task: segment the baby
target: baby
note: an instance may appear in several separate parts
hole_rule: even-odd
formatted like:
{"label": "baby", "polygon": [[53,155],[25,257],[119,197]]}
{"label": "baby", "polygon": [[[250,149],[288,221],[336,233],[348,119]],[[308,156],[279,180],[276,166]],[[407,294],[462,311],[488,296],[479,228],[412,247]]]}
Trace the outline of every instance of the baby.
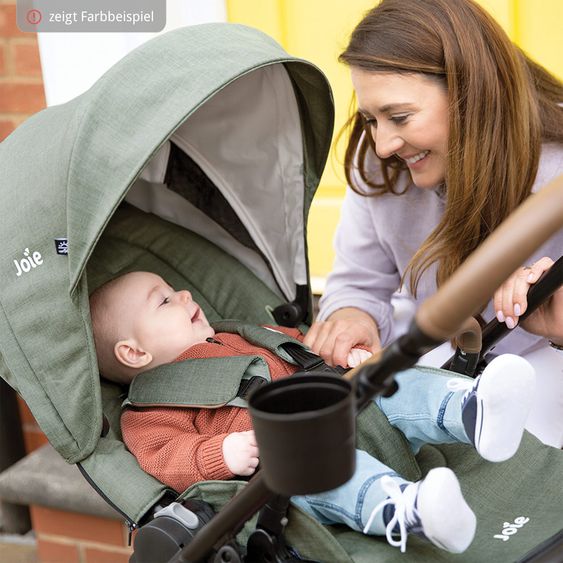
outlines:
{"label": "baby", "polygon": [[[291,375],[297,368],[268,350],[253,345],[237,334],[215,332],[188,290],[176,291],[159,276],[146,272],[131,272],[104,284],[91,295],[90,302],[93,329],[100,373],[106,378],[122,384],[129,384],[138,374],[161,365],[188,359],[258,355],[267,363],[272,381]],[[396,375],[400,390],[389,398],[378,397],[375,401],[391,423],[405,434],[415,452],[425,443],[471,443],[483,458],[492,461],[507,460],[517,451],[533,396],[535,377],[532,367],[519,356],[505,355],[495,359],[475,381],[456,377],[449,379],[439,372],[411,369]],[[367,534],[386,535],[389,542],[405,550],[407,533],[415,533],[443,549],[456,553],[464,551],[473,539],[476,525],[475,516],[463,498],[457,479],[451,470],[442,467],[431,470],[423,480],[414,483],[407,481],[381,462],[359,449],[356,454],[356,471],[351,480],[337,489],[319,494],[292,498],[292,502],[325,524],[343,523]],[[126,408],[122,415],[121,424],[124,441],[143,469],[178,492],[199,481],[252,475],[259,463],[259,452],[247,408],[228,406],[213,409],[157,406],[148,408]],[[279,331],[300,340],[304,337],[295,329],[274,327]],[[351,356],[349,363],[361,359]]]}

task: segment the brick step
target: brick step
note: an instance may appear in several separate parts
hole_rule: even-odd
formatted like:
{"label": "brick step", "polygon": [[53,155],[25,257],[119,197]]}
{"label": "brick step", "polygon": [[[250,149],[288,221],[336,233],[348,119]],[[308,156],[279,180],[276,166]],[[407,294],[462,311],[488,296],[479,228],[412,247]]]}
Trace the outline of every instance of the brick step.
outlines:
{"label": "brick step", "polygon": [[59,563],[63,561],[71,563],[91,563],[103,561],[110,563],[127,563],[132,550],[127,546],[128,530],[120,514],[107,504],[89,485],[75,466],[67,464],[48,443],[36,450],[0,474],[0,499],[11,503],[30,506],[32,521],[37,540],[38,559],[42,563]]}

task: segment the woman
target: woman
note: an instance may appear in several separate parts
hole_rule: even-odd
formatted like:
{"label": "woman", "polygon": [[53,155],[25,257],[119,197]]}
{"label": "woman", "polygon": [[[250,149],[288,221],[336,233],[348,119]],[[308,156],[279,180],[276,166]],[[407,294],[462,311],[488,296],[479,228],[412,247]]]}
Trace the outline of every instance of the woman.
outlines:
{"label": "woman", "polygon": [[[345,158],[346,175],[349,184],[335,241],[336,261],[320,305],[320,315],[304,341],[330,363],[344,365],[349,350],[360,343],[375,352],[390,339],[393,327],[391,297],[401,285],[419,302],[430,296],[507,216],[530,195],[563,172],[563,85],[523,54],[509,39],[497,23],[472,0],[385,0],[366,15],[353,32],[349,45],[339,59],[349,65],[359,108],[350,123],[350,135]],[[497,314],[514,329],[518,310],[510,300],[515,280],[510,280],[497,293],[497,309],[490,303],[481,314],[487,322]],[[517,328],[498,345],[495,352],[528,353],[546,339]],[[531,263],[542,257],[558,258],[563,252],[562,230],[532,256]]]}

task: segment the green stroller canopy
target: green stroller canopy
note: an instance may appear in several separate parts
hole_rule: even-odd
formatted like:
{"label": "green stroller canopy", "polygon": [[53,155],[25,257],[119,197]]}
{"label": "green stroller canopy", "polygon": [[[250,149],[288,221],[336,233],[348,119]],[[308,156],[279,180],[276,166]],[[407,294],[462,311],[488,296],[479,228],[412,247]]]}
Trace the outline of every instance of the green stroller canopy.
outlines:
{"label": "green stroller canopy", "polygon": [[[210,240],[248,267],[282,302],[294,299],[297,286],[309,286],[305,225],[308,211],[328,154],[333,126],[333,102],[325,76],[311,64],[288,55],[269,37],[254,29],[230,24],[209,24],[175,30],[149,41],[117,63],[84,94],[63,105],[49,108],[30,118],[0,145],[1,196],[5,206],[0,296],[0,373],[24,398],[51,443],[69,463],[80,462],[96,448],[102,427],[101,391],[90,324],[86,267],[99,239],[124,197],[139,209],[157,214]],[[211,197],[200,195],[193,185],[182,184],[182,177],[199,175],[209,178],[219,190]]]}

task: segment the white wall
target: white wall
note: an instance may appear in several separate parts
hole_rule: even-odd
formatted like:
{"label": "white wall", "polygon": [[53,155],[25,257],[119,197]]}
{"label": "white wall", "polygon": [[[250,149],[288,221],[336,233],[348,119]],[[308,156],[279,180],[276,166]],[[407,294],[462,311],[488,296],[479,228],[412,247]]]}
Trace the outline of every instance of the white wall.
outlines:
{"label": "white wall", "polygon": [[[159,34],[157,33],[93,33],[38,33],[38,39],[47,105],[49,106],[63,103],[77,96],[89,88],[107,69],[140,44]],[[224,0],[167,0],[167,24],[161,33],[183,26],[215,21],[226,21],[226,10]]]}

